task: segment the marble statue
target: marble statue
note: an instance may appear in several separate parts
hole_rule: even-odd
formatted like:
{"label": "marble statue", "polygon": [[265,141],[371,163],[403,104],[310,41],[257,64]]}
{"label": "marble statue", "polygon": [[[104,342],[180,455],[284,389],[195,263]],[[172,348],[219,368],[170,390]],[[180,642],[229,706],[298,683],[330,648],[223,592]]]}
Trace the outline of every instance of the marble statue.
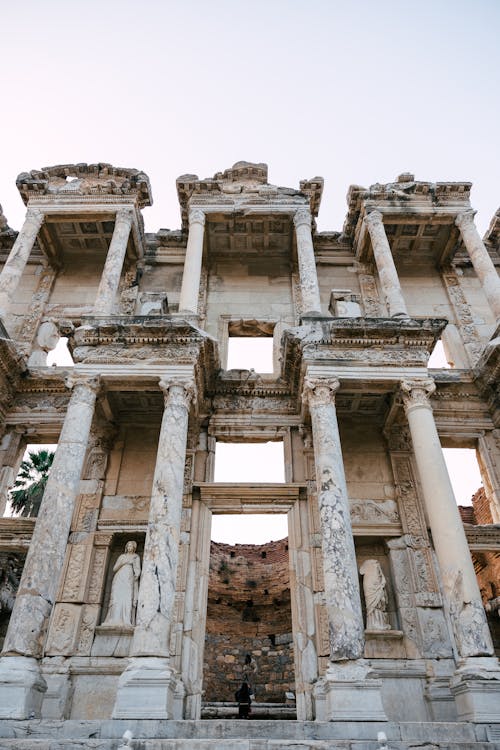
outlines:
{"label": "marble statue", "polygon": [[391,628],[388,617],[387,608],[388,601],[386,587],[386,580],[378,561],[374,559],[368,559],[363,562],[360,568],[360,573],[363,577],[363,588],[366,607],[366,630],[390,630]]}
{"label": "marble statue", "polygon": [[137,603],[139,578],[141,571],[140,559],[136,551],[137,545],[135,541],[127,541],[125,548],[125,552],[119,556],[113,567],[114,576],[112,583],[110,600],[107,615],[103,625],[110,625],[133,626],[135,622],[135,610]]}

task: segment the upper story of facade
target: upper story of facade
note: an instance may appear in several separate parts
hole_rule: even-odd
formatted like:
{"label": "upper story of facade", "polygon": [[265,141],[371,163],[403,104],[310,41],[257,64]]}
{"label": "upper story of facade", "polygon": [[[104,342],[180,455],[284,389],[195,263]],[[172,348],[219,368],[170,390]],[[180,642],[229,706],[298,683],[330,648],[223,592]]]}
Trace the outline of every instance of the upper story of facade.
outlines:
{"label": "upper story of facade", "polygon": [[[228,339],[233,336],[274,337],[274,379],[294,380],[298,349],[303,364],[307,347],[315,349],[309,360],[326,360],[368,368],[385,363],[416,367],[421,375],[437,339],[441,336],[448,362],[459,371],[472,372],[488,360],[487,381],[494,382],[499,368],[495,340],[500,319],[500,212],[496,213],[484,238],[478,234],[470,201],[470,182],[419,182],[410,174],[401,174],[394,183],[348,188],[347,213],[342,231],[317,232],[316,223],[324,185],[321,177],[301,181],[296,189],[269,184],[267,165],[241,162],[207,180],[186,174],[176,180],[181,214],[181,229],[145,233],[141,210],[153,202],[149,177],[140,171],[103,164],[62,165],[20,174],[16,182],[28,212],[19,233],[9,227],[4,216],[0,222],[0,316],[8,335],[30,368],[45,366],[46,356],[61,335],[68,335],[76,365],[103,368],[155,360],[143,347],[170,339],[169,362],[195,361],[204,378],[227,368]],[[197,352],[191,356],[186,341],[204,340],[205,360]]]}

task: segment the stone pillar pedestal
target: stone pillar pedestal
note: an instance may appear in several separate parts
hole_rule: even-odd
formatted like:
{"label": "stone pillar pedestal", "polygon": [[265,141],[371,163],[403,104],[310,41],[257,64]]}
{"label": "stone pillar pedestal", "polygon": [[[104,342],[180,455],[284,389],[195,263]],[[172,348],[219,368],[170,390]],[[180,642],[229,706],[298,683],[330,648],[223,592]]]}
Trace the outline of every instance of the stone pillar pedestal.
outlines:
{"label": "stone pillar pedestal", "polygon": [[380,694],[380,681],[369,679],[370,670],[363,658],[364,648],[364,629],[354,544],[350,519],[350,511],[335,406],[335,394],[339,387],[339,380],[307,377],[305,382],[304,397],[308,402],[311,416],[323,555],[325,602],[329,628],[330,664],[325,675],[315,684],[316,719],[321,720],[354,720],[369,715],[372,720],[386,721]]}
{"label": "stone pillar pedestal", "polygon": [[464,243],[473,265],[475,271],[479,279],[494,315],[497,323],[500,321],[500,278],[475,225],[473,211],[468,211],[457,215],[455,222],[459,229]]}
{"label": "stone pillar pedestal", "polygon": [[205,215],[202,210],[196,208],[189,211],[189,232],[185,258],[179,306],[179,312],[185,312],[194,315],[198,315],[198,301],[200,285],[202,262],[205,219]]}
{"label": "stone pillar pedestal", "polygon": [[171,624],[174,612],[176,580],[178,563],[185,461],[188,425],[189,406],[194,394],[194,383],[163,379],[160,384],[165,396],[165,408],[160,433],[139,591],[135,632],[132,643],[130,663],[120,679],[112,718],[182,718],[182,709],[174,698],[182,690],[179,679],[169,665]]}
{"label": "stone pillar pedestal", "polygon": [[68,537],[86,451],[98,387],[98,380],[71,376],[73,390],[38,516],[11,617],[0,662],[0,717],[5,717],[7,709],[9,718],[26,719],[32,714],[39,718],[43,692],[41,685],[46,686],[36,662],[43,655],[46,631],[56,594],[63,565]]}
{"label": "stone pillar pedestal", "polygon": [[400,285],[391,250],[385,231],[382,218],[382,214],[378,211],[373,211],[365,216],[364,220],[370,235],[375,263],[377,267],[380,282],[390,317],[409,318],[408,313]]}
{"label": "stone pillar pedestal", "polygon": [[112,314],[124,261],[133,218],[132,211],[128,209],[121,209],[116,213],[114,230],[100,282],[93,310],[94,315],[108,315]]}
{"label": "stone pillar pedestal", "polygon": [[293,218],[296,234],[297,253],[303,311],[302,315],[310,315],[312,314],[321,315],[321,305],[316,265],[311,230],[311,214],[309,208],[302,208],[295,213]]}
{"label": "stone pillar pedestal", "polygon": [[10,252],[6,262],[0,274],[0,318],[4,319],[6,314],[10,299],[18,285],[38,234],[44,220],[44,213],[38,209],[28,208],[24,223]]}
{"label": "stone pillar pedestal", "polygon": [[316,721],[376,721],[387,722],[387,717],[383,707],[381,695],[382,680],[370,678],[372,670],[364,660],[358,660],[353,662],[330,664],[324,677],[320,678],[316,684],[314,690],[316,713]]}
{"label": "stone pillar pedestal", "polygon": [[[500,666],[493,654],[493,646],[469,549],[448,473],[435,423],[429,398],[436,388],[432,379],[402,380],[401,391],[410,429],[415,457],[434,546],[442,576],[446,605],[455,637],[455,642],[459,657],[458,668],[452,681],[452,686],[460,719],[478,721],[500,721]],[[492,705],[489,695],[496,692],[496,713],[489,712]],[[487,693],[480,687],[486,680],[489,687]]]}

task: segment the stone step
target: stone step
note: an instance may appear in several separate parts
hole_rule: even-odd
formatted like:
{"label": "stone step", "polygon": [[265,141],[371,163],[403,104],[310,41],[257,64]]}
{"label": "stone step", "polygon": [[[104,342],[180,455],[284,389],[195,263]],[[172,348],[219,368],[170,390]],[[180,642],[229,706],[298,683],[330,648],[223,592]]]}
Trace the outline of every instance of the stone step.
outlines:
{"label": "stone step", "polygon": [[[253,702],[251,706],[251,715],[252,719],[268,720],[296,720],[296,709],[294,704],[276,703],[267,703]],[[203,720],[210,719],[236,719],[238,715],[238,704],[235,702],[203,702],[201,710],[201,717]]]}
{"label": "stone step", "polygon": [[[376,740],[304,740],[228,739],[158,739],[154,738],[131,740],[130,744],[125,746],[122,740],[114,739],[29,739],[0,740],[0,750],[380,750],[381,744]],[[390,741],[387,746],[389,750],[499,750],[500,744],[488,742],[471,742],[441,741],[430,743],[415,743],[415,741]]]}
{"label": "stone step", "polygon": [[17,721],[13,720],[0,720],[0,750],[117,750],[123,745],[122,736],[128,729],[134,738],[129,746],[130,750],[377,750],[380,746],[377,740],[377,733],[384,730],[391,750],[500,750],[500,725],[474,725],[466,723],[321,722],[273,721],[256,719],[247,721],[229,720],[175,721],[151,720],[56,721],[46,720]]}

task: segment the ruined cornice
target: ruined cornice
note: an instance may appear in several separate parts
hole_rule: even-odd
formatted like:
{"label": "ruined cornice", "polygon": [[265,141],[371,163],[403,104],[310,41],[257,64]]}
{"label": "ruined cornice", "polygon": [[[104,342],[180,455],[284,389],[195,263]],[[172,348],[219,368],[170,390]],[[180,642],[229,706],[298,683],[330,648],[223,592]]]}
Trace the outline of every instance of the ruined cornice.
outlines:
{"label": "ruined cornice", "polygon": [[339,367],[347,365],[355,367],[360,374],[365,370],[368,378],[371,367],[407,367],[425,367],[430,353],[447,324],[447,320],[434,318],[416,319],[370,318],[303,318],[301,326],[284,331],[282,342],[283,352],[281,377],[288,382],[293,393],[297,392],[306,362]]}
{"label": "ruined cornice", "polygon": [[16,183],[24,203],[27,204],[30,198],[52,195],[62,199],[67,198],[98,198],[102,196],[131,197],[139,208],[152,205],[152,196],[151,187],[148,176],[143,172],[136,169],[117,167],[104,163],[91,164],[81,163],[80,164],[58,165],[19,174]]}
{"label": "ruined cornice", "polygon": [[231,168],[215,174],[213,178],[200,179],[197,175],[189,174],[180,176],[176,181],[178,197],[181,210],[182,228],[185,233],[188,226],[188,209],[190,205],[210,206],[214,204],[221,207],[221,210],[246,206],[255,207],[268,207],[271,212],[273,207],[284,203],[292,206],[307,203],[314,218],[318,214],[323,188],[323,178],[319,177],[301,181],[299,190],[268,184],[268,169],[266,164],[241,161],[234,164]]}
{"label": "ruined cornice", "polygon": [[470,207],[470,190],[473,184],[469,182],[435,182],[415,181],[414,176],[408,173],[399,176],[395,182],[383,184],[376,183],[367,188],[357,185],[350,185],[347,195],[348,210],[343,228],[344,233],[348,238],[354,239],[359,219],[367,205],[372,205],[380,209],[384,209],[410,213],[416,210],[433,212],[436,208],[447,209],[452,214]]}

